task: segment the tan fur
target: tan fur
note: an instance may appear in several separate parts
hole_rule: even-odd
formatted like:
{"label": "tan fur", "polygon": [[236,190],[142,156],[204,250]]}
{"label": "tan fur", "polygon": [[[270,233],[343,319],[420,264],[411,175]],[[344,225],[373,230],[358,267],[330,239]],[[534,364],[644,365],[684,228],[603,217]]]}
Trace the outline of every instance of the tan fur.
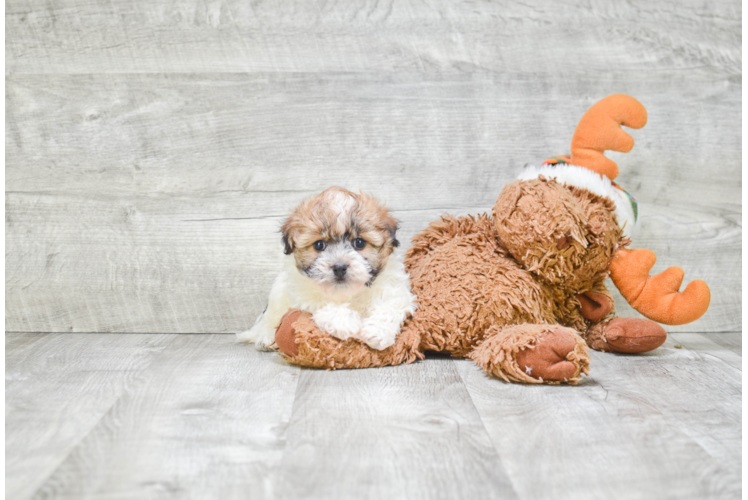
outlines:
{"label": "tan fur", "polygon": [[[707,310],[711,294],[705,282],[696,280],[679,293],[684,271],[673,267],[653,277],[648,274],[656,258],[652,252],[626,250],[628,242],[615,216],[617,210],[624,226],[635,223],[635,211],[624,210],[626,201],[613,202],[621,196],[605,179],[613,180],[619,172],[616,164],[603,155],[604,150],[630,151],[635,141],[619,127],[641,128],[647,121],[646,109],[633,97],[616,93],[601,100],[587,111],[572,137],[570,170],[560,171],[551,166],[521,174],[521,179],[503,188],[493,209],[493,216],[443,217],[415,236],[404,260],[419,307],[403,327],[396,344],[386,351],[372,352],[357,342],[345,344],[323,337],[305,321],[296,332],[293,325],[284,325],[284,346],[290,336],[300,348],[287,358],[295,363],[328,368],[375,366],[411,362],[429,350],[470,357],[490,374],[507,380],[534,383],[578,382],[589,366],[588,348],[630,353],[644,352],[661,346],[668,334],[651,319],[677,325],[697,319]],[[650,319],[616,318],[611,295],[603,283],[609,274],[627,301]],[[541,173],[567,181],[569,185],[544,177]]]}
{"label": "tan fur", "polygon": [[[405,263],[410,274],[413,291],[418,298],[419,307],[406,329],[414,329],[419,332],[424,350],[443,351],[459,357],[467,355],[484,336],[490,326],[522,322],[535,323],[553,321],[550,299],[527,272],[521,268],[499,244],[491,221],[486,214],[476,218],[470,216],[461,218],[443,217],[441,222],[435,223],[413,239],[413,248],[406,254]],[[425,247],[430,248],[426,254],[421,250]]]}
{"label": "tan fur", "polygon": [[316,196],[303,201],[286,220],[281,229],[287,253],[293,252],[297,265],[301,269],[307,268],[317,257],[318,253],[313,246],[318,240],[329,242],[344,239],[352,241],[360,237],[368,243],[360,252],[375,269],[382,269],[397,243],[394,237],[398,223],[385,207],[378,202],[373,196],[363,193],[356,194],[340,187],[333,186]]}
{"label": "tan fur", "polygon": [[[504,188],[493,210],[493,216],[443,217],[415,236],[405,258],[413,292],[418,298],[418,310],[404,325],[395,345],[383,351],[375,351],[356,341],[342,342],[321,333],[307,320],[300,322],[295,332],[299,355],[287,358],[292,362],[311,367],[342,368],[392,365],[421,359],[425,351],[445,352],[457,357],[471,357],[488,373],[506,380],[535,383],[578,383],[590,367],[584,338],[590,331],[592,347],[607,349],[600,337],[614,312],[599,322],[592,322],[582,316],[577,294],[593,292],[613,300],[604,285],[610,259],[615,249],[628,244],[616,222],[611,201],[586,190],[562,185],[553,180],[542,179],[517,181]],[[525,373],[517,360],[517,353],[526,348],[537,348],[547,337],[564,337],[569,350],[560,353],[562,361],[572,363],[574,371],[562,380],[541,380]]]}

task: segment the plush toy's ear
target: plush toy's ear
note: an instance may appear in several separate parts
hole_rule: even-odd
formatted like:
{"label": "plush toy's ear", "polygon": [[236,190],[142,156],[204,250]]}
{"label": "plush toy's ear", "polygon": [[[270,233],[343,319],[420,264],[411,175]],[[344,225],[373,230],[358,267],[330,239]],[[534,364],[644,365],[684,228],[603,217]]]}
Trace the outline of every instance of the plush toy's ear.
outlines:
{"label": "plush toy's ear", "polygon": [[684,277],[684,271],[678,267],[671,267],[653,277],[648,275],[656,260],[656,255],[652,251],[644,249],[629,250],[620,248],[614,255],[610,265],[610,275],[614,283],[628,303],[646,317],[663,324],[676,325],[689,323],[701,317],[707,311],[710,301],[710,289],[703,280],[693,280],[682,292],[678,292]]}
{"label": "plush toy's ear", "polygon": [[636,129],[643,127],[647,121],[647,112],[643,105],[637,100],[630,96],[622,94],[613,94],[599,101],[587,110],[581,119],[574,133],[571,144],[571,163],[578,166],[582,166],[607,177],[612,181],[616,178],[619,171],[616,163],[604,156],[603,151],[608,150],[623,152],[629,152],[634,147],[634,139],[620,128],[621,124]]}

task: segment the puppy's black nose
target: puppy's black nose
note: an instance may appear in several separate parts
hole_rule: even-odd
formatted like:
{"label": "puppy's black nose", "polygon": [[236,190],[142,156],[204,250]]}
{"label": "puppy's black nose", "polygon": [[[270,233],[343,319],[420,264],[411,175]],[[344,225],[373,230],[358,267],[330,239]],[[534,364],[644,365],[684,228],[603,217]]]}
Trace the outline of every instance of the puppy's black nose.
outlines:
{"label": "puppy's black nose", "polygon": [[337,263],[332,266],[332,269],[334,274],[336,278],[341,279],[345,276],[348,266],[349,265],[345,264]]}

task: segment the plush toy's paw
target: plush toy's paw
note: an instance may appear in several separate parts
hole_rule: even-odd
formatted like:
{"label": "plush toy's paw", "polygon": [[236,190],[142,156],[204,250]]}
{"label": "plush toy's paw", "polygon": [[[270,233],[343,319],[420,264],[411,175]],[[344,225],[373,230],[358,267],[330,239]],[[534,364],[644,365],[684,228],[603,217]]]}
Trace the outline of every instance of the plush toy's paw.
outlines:
{"label": "plush toy's paw", "polygon": [[664,328],[656,322],[647,319],[633,318],[616,318],[609,323],[605,329],[604,334],[608,344],[614,351],[624,353],[644,353],[655,349],[662,345],[667,339],[667,334]]}
{"label": "plush toy's paw", "polygon": [[663,344],[668,335],[662,326],[648,319],[632,318],[615,318],[603,321],[592,326],[588,331],[586,335],[587,344],[592,348],[603,352],[640,353],[648,352],[655,349]]}
{"label": "plush toy's paw", "polygon": [[350,338],[358,338],[362,325],[362,319],[360,314],[352,309],[346,304],[328,304],[315,312],[313,318],[316,325],[323,331],[341,340],[346,340]]}
{"label": "plush toy's paw", "polygon": [[303,366],[318,368],[336,369],[345,368],[362,368],[393,365],[412,362],[424,358],[420,350],[420,336],[415,330],[403,331],[395,337],[395,343],[382,350],[375,350],[356,339],[340,340],[322,331],[316,324],[311,314],[297,310],[290,310],[282,319],[275,335],[275,342],[285,359],[292,363]]}
{"label": "plush toy's paw", "polygon": [[299,310],[290,310],[284,315],[278,328],[275,333],[275,342],[281,352],[290,357],[298,356],[298,346],[296,343],[296,331],[294,327],[296,322],[302,314],[309,315]]}
{"label": "plush toy's paw", "polygon": [[546,332],[537,337],[533,345],[516,353],[516,360],[519,366],[527,375],[544,380],[561,381],[572,378],[577,371],[577,365],[566,357],[575,350],[576,344],[576,338],[568,332],[559,329]]}
{"label": "plush toy's paw", "polygon": [[546,325],[525,324],[506,327],[492,326],[486,334],[487,339],[469,355],[485,372],[509,381],[535,383],[566,383],[575,384],[581,381],[581,374],[589,372],[589,357],[585,343],[575,330],[557,325]]}

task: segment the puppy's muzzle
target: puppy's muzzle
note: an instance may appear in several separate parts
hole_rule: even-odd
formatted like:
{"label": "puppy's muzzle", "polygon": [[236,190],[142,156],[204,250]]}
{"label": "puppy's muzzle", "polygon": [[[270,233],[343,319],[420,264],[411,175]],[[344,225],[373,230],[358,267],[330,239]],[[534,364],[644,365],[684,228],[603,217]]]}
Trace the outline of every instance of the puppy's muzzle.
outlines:
{"label": "puppy's muzzle", "polygon": [[342,281],[344,278],[346,274],[348,268],[348,264],[337,263],[332,266],[332,269],[335,276],[338,281]]}

